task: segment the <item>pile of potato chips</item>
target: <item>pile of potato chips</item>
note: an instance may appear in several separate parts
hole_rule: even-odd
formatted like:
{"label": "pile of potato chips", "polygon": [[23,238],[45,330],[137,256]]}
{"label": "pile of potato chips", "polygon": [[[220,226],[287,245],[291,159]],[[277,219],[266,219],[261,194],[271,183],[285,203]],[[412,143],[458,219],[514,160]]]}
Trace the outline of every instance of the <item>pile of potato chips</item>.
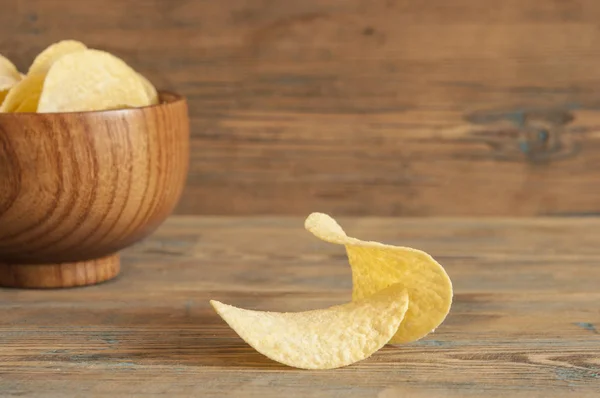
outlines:
{"label": "pile of potato chips", "polygon": [[41,52],[34,60],[26,74],[20,73],[11,61],[0,55],[0,112],[11,113],[34,112],[41,113],[91,111],[148,106],[158,103],[157,90],[149,81],[119,58],[107,52],[89,48],[81,42],[70,40],[64,40],[51,45]]}
{"label": "pile of potato chips", "polygon": [[256,350],[271,359],[290,366],[305,369],[330,369],[346,366],[369,357],[387,343],[397,344],[415,341],[434,331],[445,319],[450,310],[453,296],[452,283],[443,267],[425,252],[410,248],[393,246],[349,237],[334,219],[323,213],[313,213],[305,220],[305,228],[321,240],[345,246],[352,272],[353,284],[352,302],[324,309],[293,313],[281,313],[246,310],[211,300],[212,307],[238,335]]}

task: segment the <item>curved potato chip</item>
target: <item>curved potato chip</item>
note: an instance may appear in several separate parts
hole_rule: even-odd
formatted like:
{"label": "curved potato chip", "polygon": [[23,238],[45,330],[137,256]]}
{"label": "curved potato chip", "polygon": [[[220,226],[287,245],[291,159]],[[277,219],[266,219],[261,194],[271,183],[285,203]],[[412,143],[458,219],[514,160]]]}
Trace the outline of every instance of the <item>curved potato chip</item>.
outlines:
{"label": "curved potato chip", "polygon": [[41,91],[37,91],[32,93],[21,102],[19,106],[12,112],[17,113],[24,113],[26,112],[33,113],[37,111],[37,108]]}
{"label": "curved potato chip", "polygon": [[62,40],[47,47],[47,48],[37,55],[29,69],[28,74],[39,73],[47,73],[51,66],[55,62],[63,56],[72,53],[86,50],[87,48],[84,44],[78,41],[70,40]]}
{"label": "curved potato chip", "polygon": [[152,105],[158,104],[159,100],[157,91],[153,84],[144,76],[143,75],[138,73],[139,77],[143,84],[146,92],[147,97],[149,101],[149,104]]}
{"label": "curved potato chip", "polygon": [[44,74],[33,74],[27,76],[12,87],[8,93],[4,101],[0,107],[0,112],[15,112],[22,105],[24,101],[28,101],[28,112],[35,112],[36,110],[38,101],[44,85]]}
{"label": "curved potato chip", "polygon": [[21,80],[21,75],[16,67],[9,59],[5,57],[0,54],[0,79],[4,78],[4,80],[8,80],[17,81]]}
{"label": "curved potato chip", "polygon": [[450,310],[453,293],[451,281],[443,267],[428,254],[417,249],[387,245],[377,242],[363,241],[348,236],[334,219],[323,213],[313,213],[305,220],[305,228],[314,235],[324,241],[345,245],[352,271],[353,283],[353,300],[361,300],[385,288],[391,284],[401,283],[408,292],[410,303],[404,320],[389,344],[405,343],[418,340],[433,331],[443,322]]}
{"label": "curved potato chip", "polygon": [[0,113],[2,113],[2,105],[4,102],[7,95],[9,91],[8,89],[4,90],[0,90]]}
{"label": "curved potato chip", "polygon": [[0,105],[3,103],[10,89],[15,85],[21,80],[21,75],[13,63],[9,59],[5,57],[0,54]]}
{"label": "curved potato chip", "polygon": [[7,91],[10,89],[22,79],[19,78],[15,78],[7,76],[4,76],[0,75],[0,91]]}
{"label": "curved potato chip", "polygon": [[12,78],[4,76],[0,76],[0,107],[8,94],[9,90],[15,85],[19,82],[16,80]]}
{"label": "curved potato chip", "polygon": [[143,83],[136,72],[123,61],[117,57],[104,51],[88,49],[83,51],[71,53],[63,56],[54,63],[48,72],[38,107],[39,113],[87,111],[113,109],[118,105],[133,107],[139,107],[149,105],[149,100]]}
{"label": "curved potato chip", "polygon": [[305,369],[331,369],[349,365],[367,358],[386,344],[393,335],[402,321],[408,305],[408,297],[403,287],[397,283],[365,299],[323,309],[292,313],[283,313],[255,311],[238,308],[212,300],[210,302],[214,309],[241,338],[259,352],[273,360],[293,367]]}

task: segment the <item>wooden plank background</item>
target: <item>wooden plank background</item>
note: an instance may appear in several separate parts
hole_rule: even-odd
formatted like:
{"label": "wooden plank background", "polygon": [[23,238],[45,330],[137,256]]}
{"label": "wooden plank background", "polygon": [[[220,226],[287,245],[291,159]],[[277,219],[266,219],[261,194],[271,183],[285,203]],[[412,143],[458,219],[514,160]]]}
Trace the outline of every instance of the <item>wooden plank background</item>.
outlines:
{"label": "wooden plank background", "polygon": [[600,214],[600,112],[600,27],[600,2],[589,0],[482,1],[478,0],[287,0],[103,0],[101,5],[91,0],[0,0],[0,51],[23,68],[49,43],[70,37],[121,56],[161,88],[175,90],[189,97],[193,130],[192,161],[188,186],[177,210],[179,214],[305,214],[318,210],[340,215],[403,215],[407,216],[464,215],[575,215]]}

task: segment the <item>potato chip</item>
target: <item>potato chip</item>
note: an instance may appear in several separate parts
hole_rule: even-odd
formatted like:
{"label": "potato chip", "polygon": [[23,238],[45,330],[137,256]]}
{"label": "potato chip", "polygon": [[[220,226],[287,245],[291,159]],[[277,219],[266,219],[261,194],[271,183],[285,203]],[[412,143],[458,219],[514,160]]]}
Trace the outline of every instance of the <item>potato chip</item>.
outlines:
{"label": "potato chip", "polygon": [[14,64],[8,59],[0,54],[0,105],[3,103],[10,89],[15,85],[21,80],[21,75],[18,71]]}
{"label": "potato chip", "polygon": [[11,89],[0,107],[0,112],[15,112],[27,100],[27,112],[35,112],[37,107],[38,100],[44,84],[44,74],[33,74],[31,75],[27,75],[24,79],[20,81]]}
{"label": "potato chip", "polygon": [[11,80],[15,82],[21,80],[21,75],[13,63],[7,58],[1,55],[0,56],[0,79],[7,81]]}
{"label": "potato chip", "polygon": [[1,106],[3,103],[8,93],[8,90],[0,90],[0,113],[1,111]]}
{"label": "potato chip", "polygon": [[51,66],[46,78],[37,111],[41,113],[58,112],[91,111],[96,110],[113,109],[117,106],[140,107],[150,105],[146,89],[138,74],[122,60],[112,54],[98,50],[89,49],[64,55]]}
{"label": "potato chip", "polygon": [[0,75],[0,91],[7,91],[10,89],[17,83],[21,80],[20,78],[16,79],[12,77]]}
{"label": "potato chip", "polygon": [[[47,47],[34,60],[27,75],[21,74],[9,60],[0,55],[0,112],[57,112],[109,110],[159,104],[159,97],[156,89],[146,77],[136,72],[120,59],[106,52],[90,49],[83,43],[73,40],[62,40]],[[44,78],[52,71],[48,85]],[[9,91],[14,87],[16,91],[9,96]],[[85,53],[85,55],[70,57],[77,53]],[[27,81],[16,87],[21,80]],[[56,63],[60,64],[54,69]]]}
{"label": "potato chip", "polygon": [[400,326],[409,303],[406,292],[402,286],[397,283],[365,299],[323,309],[292,313],[284,313],[256,311],[238,308],[212,300],[210,302],[214,309],[239,336],[257,351],[273,360],[293,367],[305,369],[331,369],[346,366],[367,358],[386,344]]}
{"label": "potato chip", "polygon": [[404,320],[390,342],[392,344],[404,343],[418,340],[433,331],[443,322],[449,312],[452,303],[453,291],[451,281],[443,267],[428,254],[417,249],[387,245],[378,242],[364,241],[348,236],[335,220],[323,213],[313,213],[305,220],[305,228],[317,237],[328,242],[345,245],[352,271],[353,285],[353,300],[361,300],[370,296],[392,284],[401,283],[408,292],[410,304]]}
{"label": "potato chip", "polygon": [[0,76],[0,108],[4,101],[9,91],[12,87],[18,83],[18,80],[4,76]]}
{"label": "potato chip", "polygon": [[150,105],[153,105],[158,104],[159,100],[157,91],[153,84],[144,76],[140,74],[138,74],[140,79],[142,82],[144,86],[148,100]]}
{"label": "potato chip", "polygon": [[84,44],[78,41],[70,40],[64,40],[53,44],[48,47],[37,55],[29,69],[28,74],[39,74],[37,73],[46,74],[54,62],[55,62],[63,56],[69,54],[86,50],[88,48]]}
{"label": "potato chip", "polygon": [[13,112],[15,113],[36,112],[38,104],[41,91],[33,92],[23,100]]}

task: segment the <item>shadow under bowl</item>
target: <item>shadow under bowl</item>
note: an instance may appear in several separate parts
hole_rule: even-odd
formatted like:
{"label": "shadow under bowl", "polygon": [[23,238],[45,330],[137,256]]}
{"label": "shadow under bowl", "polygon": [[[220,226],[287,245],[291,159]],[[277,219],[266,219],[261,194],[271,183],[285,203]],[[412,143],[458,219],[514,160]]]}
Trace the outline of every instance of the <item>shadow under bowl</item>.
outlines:
{"label": "shadow under bowl", "polygon": [[189,163],[189,123],[187,102],[184,97],[168,92],[160,92],[161,103],[148,107],[86,112],[58,113],[0,113],[0,287],[49,288],[89,285],[111,279],[119,273],[120,265],[118,252],[146,237],[156,230],[173,211],[179,200],[186,182]]}

